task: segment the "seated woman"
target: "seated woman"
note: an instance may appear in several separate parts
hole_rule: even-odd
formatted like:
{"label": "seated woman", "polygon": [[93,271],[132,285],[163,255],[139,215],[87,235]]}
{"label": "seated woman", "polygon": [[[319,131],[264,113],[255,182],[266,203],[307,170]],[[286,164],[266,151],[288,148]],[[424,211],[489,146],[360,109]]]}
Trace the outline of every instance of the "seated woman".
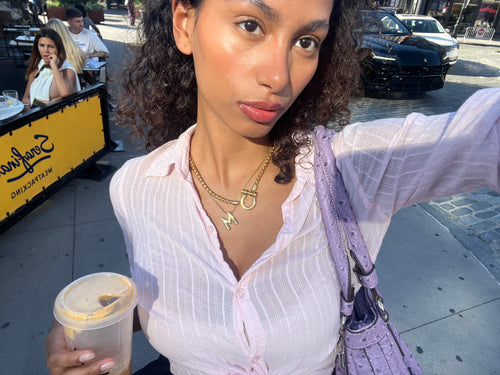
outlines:
{"label": "seated woman", "polygon": [[78,74],[82,74],[86,61],[85,54],[70,36],[67,26],[60,20],[56,18],[50,18],[45,27],[52,30],[56,31],[59,35],[61,37],[66,54],[66,59],[73,67]]}
{"label": "seated woman", "polygon": [[39,103],[47,103],[73,94],[81,89],[77,74],[74,68],[66,59],[66,54],[62,40],[58,33],[52,29],[42,28],[35,39],[25,77],[28,81],[22,101],[26,104],[33,106],[39,105]]}

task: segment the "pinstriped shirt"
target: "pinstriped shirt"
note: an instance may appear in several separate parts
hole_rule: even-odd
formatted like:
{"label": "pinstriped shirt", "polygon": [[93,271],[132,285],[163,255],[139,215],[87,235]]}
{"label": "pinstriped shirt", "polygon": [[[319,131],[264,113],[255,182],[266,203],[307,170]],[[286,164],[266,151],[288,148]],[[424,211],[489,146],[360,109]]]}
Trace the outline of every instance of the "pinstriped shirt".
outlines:
{"label": "pinstriped shirt", "polygon": [[[194,125],[177,139],[164,145],[148,155],[130,160],[113,177],[110,188],[115,213],[123,231],[131,265],[132,277],[138,285],[141,326],[153,347],[170,359],[173,373],[181,375],[202,374],[332,374],[339,319],[339,289],[315,192],[311,152],[304,151],[296,160],[296,181],[290,194],[282,206],[283,225],[274,242],[238,281],[223,258],[215,228],[201,204],[190,173],[188,157],[190,138],[194,131]],[[500,89],[487,89],[474,94],[457,112],[432,117],[414,113],[403,119],[388,119],[350,125],[334,137],[332,143],[337,165],[343,176],[358,223],[371,255],[375,259],[393,213],[404,206],[482,187],[500,190]]]}

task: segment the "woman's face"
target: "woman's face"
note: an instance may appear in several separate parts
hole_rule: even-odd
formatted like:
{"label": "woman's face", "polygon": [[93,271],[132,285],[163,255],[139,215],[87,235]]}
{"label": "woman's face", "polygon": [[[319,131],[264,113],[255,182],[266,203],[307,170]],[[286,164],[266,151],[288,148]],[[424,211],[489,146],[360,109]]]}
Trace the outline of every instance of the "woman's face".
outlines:
{"label": "woman's face", "polygon": [[38,45],[38,49],[40,54],[42,58],[45,62],[46,64],[50,63],[50,56],[52,55],[56,55],[57,57],[58,51],[58,50],[53,40],[47,37],[41,37],[39,40]]}
{"label": "woman's face", "polygon": [[177,41],[178,48],[185,53],[193,53],[198,89],[198,124],[219,127],[223,132],[227,128],[247,138],[259,138],[266,137],[280,116],[286,111],[312,78],[317,68],[320,45],[327,35],[333,0],[204,0],[196,12],[191,11],[187,24],[189,39],[186,47]]}

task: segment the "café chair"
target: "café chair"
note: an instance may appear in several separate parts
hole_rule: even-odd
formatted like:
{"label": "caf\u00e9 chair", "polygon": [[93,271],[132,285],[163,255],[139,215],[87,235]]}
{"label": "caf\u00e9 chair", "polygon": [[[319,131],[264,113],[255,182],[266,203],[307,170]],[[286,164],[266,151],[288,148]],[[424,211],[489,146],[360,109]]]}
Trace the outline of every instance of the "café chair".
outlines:
{"label": "caf\u00e9 chair", "polygon": [[35,38],[34,34],[39,31],[39,27],[31,27],[28,25],[13,25],[3,27],[3,33],[5,44],[7,48],[7,57],[13,58],[16,66],[22,66],[29,57],[31,53],[32,46]]}

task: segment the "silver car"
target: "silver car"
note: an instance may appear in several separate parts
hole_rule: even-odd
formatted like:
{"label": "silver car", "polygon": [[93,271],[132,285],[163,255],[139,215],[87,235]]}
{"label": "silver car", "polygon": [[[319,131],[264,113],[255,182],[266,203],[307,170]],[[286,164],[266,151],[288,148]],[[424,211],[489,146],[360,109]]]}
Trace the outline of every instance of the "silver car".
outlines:
{"label": "silver car", "polygon": [[458,61],[459,47],[458,41],[449,34],[449,30],[445,30],[441,24],[434,17],[420,15],[400,14],[395,15],[403,22],[405,26],[409,28],[413,34],[422,36],[428,40],[444,47],[447,51],[448,60],[450,65],[454,64]]}

